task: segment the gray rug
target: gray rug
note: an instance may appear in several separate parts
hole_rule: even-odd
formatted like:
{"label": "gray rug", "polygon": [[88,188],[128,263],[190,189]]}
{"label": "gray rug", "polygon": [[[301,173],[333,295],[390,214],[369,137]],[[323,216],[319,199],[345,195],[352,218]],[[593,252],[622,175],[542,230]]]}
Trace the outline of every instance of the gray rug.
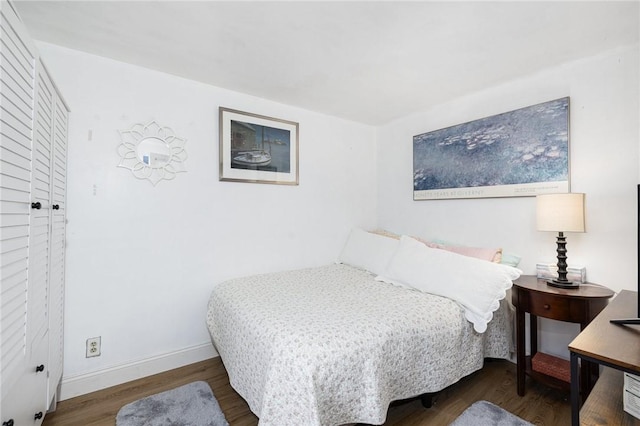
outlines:
{"label": "gray rug", "polygon": [[487,401],[478,401],[473,404],[462,413],[450,426],[476,426],[480,425],[485,426],[533,426],[532,424],[522,419]]}
{"label": "gray rug", "polygon": [[116,417],[116,426],[229,426],[208,384],[203,381],[198,381],[167,391],[138,400],[126,405],[120,409]]}

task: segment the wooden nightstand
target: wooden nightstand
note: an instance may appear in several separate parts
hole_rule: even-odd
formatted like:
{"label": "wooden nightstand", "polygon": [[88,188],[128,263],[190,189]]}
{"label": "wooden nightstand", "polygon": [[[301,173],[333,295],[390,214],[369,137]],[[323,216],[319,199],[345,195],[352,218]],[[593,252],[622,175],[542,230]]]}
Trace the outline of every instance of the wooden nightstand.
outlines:
{"label": "wooden nightstand", "polygon": [[[527,375],[550,386],[566,390],[570,390],[570,383],[558,379],[533,370],[531,360],[537,352],[538,334],[537,316],[566,322],[579,323],[581,332],[608,303],[608,299],[614,295],[613,291],[600,285],[589,283],[584,283],[577,289],[565,289],[548,286],[544,279],[538,279],[534,276],[522,276],[514,282],[512,293],[512,301],[516,309],[517,380],[517,394],[523,396],[525,392],[525,379]],[[597,366],[585,362],[581,370],[581,397],[586,398],[597,376]],[[525,313],[530,313],[530,342],[531,356],[525,356]]]}

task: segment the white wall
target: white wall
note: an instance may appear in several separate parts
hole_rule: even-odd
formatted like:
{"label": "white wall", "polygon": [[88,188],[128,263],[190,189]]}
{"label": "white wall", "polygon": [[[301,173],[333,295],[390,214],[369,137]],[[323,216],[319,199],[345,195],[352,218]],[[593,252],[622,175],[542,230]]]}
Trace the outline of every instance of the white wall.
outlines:
{"label": "white wall", "polygon": [[[334,261],[352,225],[374,227],[376,219],[376,156],[374,128],[369,127],[48,44],[39,43],[41,54],[70,108],[68,175],[67,270],[63,399],[157,371],[144,364],[161,358],[155,369],[172,368],[214,354],[205,324],[206,303],[213,286],[233,276],[326,264]],[[218,180],[218,106],[299,122],[300,186],[287,186],[224,182]],[[119,131],[154,119],[187,140],[186,172],[154,186],[148,181],[136,179],[129,170],[118,167]],[[102,356],[85,359],[85,339],[102,336]]]}
{"label": "white wall", "polygon": [[[571,191],[586,193],[586,234],[567,234],[568,264],[586,265],[588,281],[602,284],[616,291],[623,289],[637,290],[636,229],[636,186],[639,182],[639,105],[640,93],[639,46],[635,45],[571,63],[457,99],[424,112],[394,122],[378,129],[378,226],[392,231],[429,238],[438,237],[468,245],[497,247],[522,256],[521,267],[526,274],[535,274],[535,263],[543,261],[555,262],[555,234],[535,231],[535,197],[513,198],[412,201],[412,136],[422,133],[570,95],[570,131]],[[569,357],[566,346],[577,333],[577,327],[552,321],[542,321],[542,350]]]}

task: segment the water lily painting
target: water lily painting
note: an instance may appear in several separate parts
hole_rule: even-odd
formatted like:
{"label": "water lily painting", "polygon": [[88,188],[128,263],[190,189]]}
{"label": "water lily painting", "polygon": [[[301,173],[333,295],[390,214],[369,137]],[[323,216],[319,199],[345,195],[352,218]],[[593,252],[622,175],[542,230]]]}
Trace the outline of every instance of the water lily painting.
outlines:
{"label": "water lily painting", "polygon": [[555,100],[413,136],[413,180],[414,200],[532,196],[547,193],[569,192],[569,97]]}
{"label": "water lily painting", "polygon": [[219,142],[220,156],[220,181],[227,181],[298,185],[298,123],[229,109],[220,107],[220,138]]}

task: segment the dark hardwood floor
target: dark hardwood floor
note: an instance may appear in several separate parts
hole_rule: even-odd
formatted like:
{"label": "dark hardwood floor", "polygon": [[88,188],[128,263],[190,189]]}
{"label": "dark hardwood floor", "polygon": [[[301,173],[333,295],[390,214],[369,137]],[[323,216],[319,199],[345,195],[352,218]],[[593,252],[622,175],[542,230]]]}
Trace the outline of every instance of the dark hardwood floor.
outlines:
{"label": "dark hardwood floor", "polygon": [[[476,400],[487,400],[537,425],[562,426],[570,424],[570,405],[567,393],[554,390],[531,381],[527,382],[526,395],[520,398],[516,392],[515,364],[503,360],[487,361],[484,368],[441,392],[435,397],[433,407],[425,409],[418,399],[395,403],[390,407],[385,425],[407,426],[418,425],[447,425]],[[124,405],[143,397],[199,380],[203,380],[209,383],[227,419],[231,426],[256,426],[259,419],[250,412],[247,404],[230,386],[227,374],[219,357],[208,360],[64,401],[59,403],[56,412],[47,414],[43,426],[71,426],[114,425],[117,412]]]}

